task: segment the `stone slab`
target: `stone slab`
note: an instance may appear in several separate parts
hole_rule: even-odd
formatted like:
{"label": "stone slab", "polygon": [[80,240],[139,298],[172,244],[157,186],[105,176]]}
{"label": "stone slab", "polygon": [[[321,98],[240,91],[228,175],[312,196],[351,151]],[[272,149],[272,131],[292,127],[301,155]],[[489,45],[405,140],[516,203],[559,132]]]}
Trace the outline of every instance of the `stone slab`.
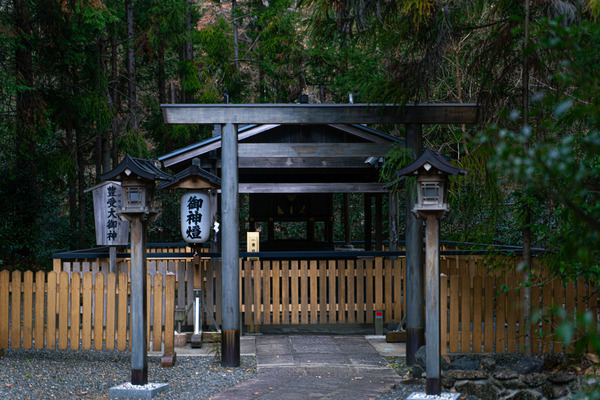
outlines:
{"label": "stone slab", "polygon": [[414,392],[405,400],[455,400],[460,397],[460,393],[442,393],[439,395],[428,395],[424,392]]}
{"label": "stone slab", "polygon": [[145,385],[134,385],[130,383],[125,383],[109,389],[109,397],[112,399],[150,399],[165,391],[169,388],[169,383],[148,383]]}

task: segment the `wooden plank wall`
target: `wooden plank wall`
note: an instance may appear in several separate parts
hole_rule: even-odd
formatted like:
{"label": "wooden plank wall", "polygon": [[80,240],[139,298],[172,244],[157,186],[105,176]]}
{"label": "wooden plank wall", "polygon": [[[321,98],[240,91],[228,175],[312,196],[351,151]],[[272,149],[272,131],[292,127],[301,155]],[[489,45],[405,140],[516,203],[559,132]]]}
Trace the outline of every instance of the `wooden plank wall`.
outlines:
{"label": "wooden plank wall", "polygon": [[[130,350],[129,313],[128,304],[130,292],[130,283],[126,274],[108,274],[85,272],[82,277],[78,274],[70,275],[64,271],[60,273],[39,271],[35,273],[3,270],[0,274],[0,348],[73,349],[92,350]],[[148,337],[152,339],[152,350],[159,351],[164,343],[166,354],[172,354],[174,341],[175,275],[167,275],[165,280],[162,275],[158,274],[153,278],[149,274],[147,279],[153,283],[148,286],[150,307],[148,307],[149,333]]]}

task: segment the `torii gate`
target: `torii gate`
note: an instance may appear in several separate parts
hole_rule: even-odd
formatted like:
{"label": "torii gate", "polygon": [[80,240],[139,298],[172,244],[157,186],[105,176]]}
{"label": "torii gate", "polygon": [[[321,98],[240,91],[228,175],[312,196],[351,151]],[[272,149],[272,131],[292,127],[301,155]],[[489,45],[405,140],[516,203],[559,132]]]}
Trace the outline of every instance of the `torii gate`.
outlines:
{"label": "torii gate", "polygon": [[[422,153],[422,124],[470,124],[478,122],[479,106],[475,104],[419,104],[402,106],[394,104],[184,104],[165,104],[161,106],[166,124],[220,124],[222,128],[222,182],[221,197],[222,219],[222,303],[222,334],[221,365],[236,368],[240,363],[239,296],[239,242],[237,126],[249,124],[402,124],[406,126],[406,147],[412,149],[416,158]],[[412,213],[413,196],[407,196],[406,213],[407,344],[407,364],[414,365],[414,354],[424,343],[423,243],[422,224]]]}

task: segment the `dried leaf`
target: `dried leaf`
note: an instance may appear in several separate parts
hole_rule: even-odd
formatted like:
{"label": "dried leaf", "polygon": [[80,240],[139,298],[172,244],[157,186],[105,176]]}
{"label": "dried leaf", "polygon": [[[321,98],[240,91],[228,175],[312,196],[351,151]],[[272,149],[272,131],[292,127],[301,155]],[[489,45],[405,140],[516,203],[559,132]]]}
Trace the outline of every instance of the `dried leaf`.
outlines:
{"label": "dried leaf", "polygon": [[586,356],[589,361],[594,363],[596,364],[600,363],[600,358],[597,354],[589,353]]}

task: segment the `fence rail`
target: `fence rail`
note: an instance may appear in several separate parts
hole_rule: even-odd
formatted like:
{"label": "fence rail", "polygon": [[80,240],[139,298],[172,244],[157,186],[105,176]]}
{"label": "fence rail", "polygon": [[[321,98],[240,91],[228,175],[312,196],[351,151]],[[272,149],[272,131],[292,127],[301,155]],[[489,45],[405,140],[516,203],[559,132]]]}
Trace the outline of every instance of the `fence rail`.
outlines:
{"label": "fence rail", "polygon": [[[41,349],[126,350],[130,349],[130,283],[127,274],[99,273],[70,274],[65,271],[59,273],[38,271],[38,273],[0,270],[0,349],[9,348]],[[174,354],[175,275],[157,276],[147,275],[148,349],[154,351],[164,350],[164,354]]]}

